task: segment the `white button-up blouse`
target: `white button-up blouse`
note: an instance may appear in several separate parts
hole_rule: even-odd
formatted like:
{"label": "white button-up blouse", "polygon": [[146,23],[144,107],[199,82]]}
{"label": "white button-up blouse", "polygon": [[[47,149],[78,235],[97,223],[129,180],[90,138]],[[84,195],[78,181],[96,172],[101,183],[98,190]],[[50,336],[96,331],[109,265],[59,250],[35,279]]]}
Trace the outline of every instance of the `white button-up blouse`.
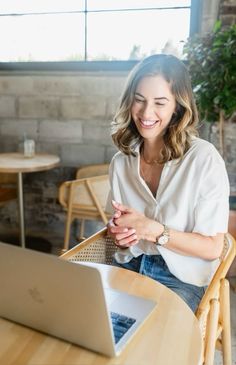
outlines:
{"label": "white button-up blouse", "polygon": [[[110,180],[111,190],[107,204],[107,210],[112,212],[111,199],[133,208],[149,217],[162,223],[173,229],[185,232],[196,232],[208,236],[213,236],[219,233],[226,233],[228,226],[229,202],[229,182],[224,162],[220,155],[212,144],[199,138],[193,138],[192,145],[181,160],[173,160],[165,163],[155,198],[140,175],[140,161],[139,148],[136,149],[135,156],[127,156],[119,152],[113,157],[110,166]],[[145,240],[140,240],[137,244],[129,248],[120,250],[116,254],[116,260],[121,263],[127,262],[142,254],[161,254],[172,274],[184,282],[199,286],[208,285],[219,263],[218,259],[212,261],[183,255],[174,252],[163,246],[158,246]]]}

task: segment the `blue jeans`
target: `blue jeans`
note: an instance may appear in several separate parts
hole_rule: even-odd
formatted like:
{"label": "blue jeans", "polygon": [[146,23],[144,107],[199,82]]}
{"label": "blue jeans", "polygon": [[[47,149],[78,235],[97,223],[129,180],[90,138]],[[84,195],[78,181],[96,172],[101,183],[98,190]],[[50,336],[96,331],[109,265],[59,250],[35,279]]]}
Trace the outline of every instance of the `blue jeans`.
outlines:
{"label": "blue jeans", "polygon": [[130,262],[121,264],[116,262],[114,259],[113,264],[115,266],[122,267],[139,273],[147,276],[159,282],[175,292],[177,294],[186,302],[193,312],[195,312],[201,299],[205,292],[206,287],[200,287],[190,284],[183,282],[174,276],[169,270],[164,260],[161,255],[142,255],[135,258],[133,258]]}

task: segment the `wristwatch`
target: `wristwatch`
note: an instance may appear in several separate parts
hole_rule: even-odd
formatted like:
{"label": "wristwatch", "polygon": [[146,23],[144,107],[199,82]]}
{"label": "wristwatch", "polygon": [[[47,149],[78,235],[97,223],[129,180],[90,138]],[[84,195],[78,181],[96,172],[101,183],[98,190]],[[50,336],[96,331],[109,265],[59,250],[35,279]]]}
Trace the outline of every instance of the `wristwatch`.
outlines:
{"label": "wristwatch", "polygon": [[157,237],[156,241],[156,245],[160,245],[162,246],[168,243],[170,236],[170,230],[165,224],[164,226],[164,230],[162,234],[158,237]]}

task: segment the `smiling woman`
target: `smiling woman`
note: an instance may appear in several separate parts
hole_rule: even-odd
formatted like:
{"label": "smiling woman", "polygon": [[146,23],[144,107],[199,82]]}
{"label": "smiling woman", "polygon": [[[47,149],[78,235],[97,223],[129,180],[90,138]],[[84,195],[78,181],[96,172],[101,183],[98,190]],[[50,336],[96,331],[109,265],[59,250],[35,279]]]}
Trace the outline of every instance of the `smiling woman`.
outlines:
{"label": "smiling woman", "polygon": [[115,241],[119,249],[115,256],[114,264],[148,276],[162,283],[178,294],[195,311],[219,263],[219,258],[223,248],[224,235],[227,231],[229,210],[228,200],[229,194],[229,184],[224,162],[212,144],[197,137],[198,115],[193,95],[189,74],[183,62],[171,55],[157,54],[146,58],[135,66],[128,79],[112,125],[112,133],[113,141],[120,151],[113,157],[110,167],[110,179],[111,191],[106,210],[114,214],[108,225],[108,231]]}
{"label": "smiling woman", "polygon": [[[157,0],[121,1],[68,0],[56,1],[20,1],[14,0],[1,5],[0,11],[0,39],[5,45],[0,54],[0,62],[36,62],[56,61],[119,60],[138,59],[155,52],[160,52],[164,48],[181,56],[183,45],[193,28],[192,20],[194,12],[196,19],[196,0],[171,0],[167,1]],[[116,47],[119,43],[123,47]],[[132,23],[132,32],[129,30]]]}

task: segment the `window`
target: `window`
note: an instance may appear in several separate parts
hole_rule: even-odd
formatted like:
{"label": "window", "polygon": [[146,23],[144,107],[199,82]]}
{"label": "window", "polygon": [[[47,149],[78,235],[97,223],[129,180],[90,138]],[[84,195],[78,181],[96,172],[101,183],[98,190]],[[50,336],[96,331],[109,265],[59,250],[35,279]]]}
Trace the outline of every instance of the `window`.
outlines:
{"label": "window", "polygon": [[175,54],[181,57],[182,53],[183,42],[187,39],[193,26],[193,12],[198,0],[87,0],[20,0],[2,0],[0,6],[0,39],[2,46],[0,50],[0,63],[19,62],[31,62],[92,61],[118,61],[137,60],[154,53],[166,52]]}

